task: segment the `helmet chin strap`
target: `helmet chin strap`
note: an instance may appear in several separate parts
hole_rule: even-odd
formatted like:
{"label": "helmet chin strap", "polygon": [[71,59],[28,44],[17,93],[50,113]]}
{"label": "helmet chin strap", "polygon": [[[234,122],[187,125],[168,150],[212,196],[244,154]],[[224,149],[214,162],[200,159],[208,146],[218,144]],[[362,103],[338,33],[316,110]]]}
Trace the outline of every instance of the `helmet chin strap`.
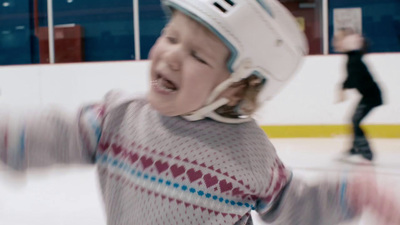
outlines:
{"label": "helmet chin strap", "polygon": [[183,118],[190,121],[195,121],[203,119],[207,117],[208,117],[208,115],[216,109],[228,103],[229,101],[229,100],[225,98],[221,98],[211,104],[205,106],[197,110],[185,115],[182,115]]}
{"label": "helmet chin strap", "polygon": [[249,121],[253,119],[249,116],[241,118],[230,118],[224,117],[216,113],[215,110],[222,106],[230,102],[228,99],[223,97],[219,99],[217,99],[220,94],[233,84],[247,77],[249,73],[249,69],[251,68],[251,62],[246,60],[240,64],[239,68],[235,72],[231,74],[231,77],[224,81],[219,84],[211,93],[209,97],[206,102],[205,106],[199,109],[181,116],[190,121],[195,121],[203,119],[207,117],[215,120],[220,122],[229,123],[241,123]]}

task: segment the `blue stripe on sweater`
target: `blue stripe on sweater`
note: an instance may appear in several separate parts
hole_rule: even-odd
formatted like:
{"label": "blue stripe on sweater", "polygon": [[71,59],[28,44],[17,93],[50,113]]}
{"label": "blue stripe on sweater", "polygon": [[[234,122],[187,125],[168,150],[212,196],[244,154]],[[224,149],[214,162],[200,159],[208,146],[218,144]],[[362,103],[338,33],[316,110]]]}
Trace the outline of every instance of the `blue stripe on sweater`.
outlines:
{"label": "blue stripe on sweater", "polygon": [[19,156],[21,156],[21,158],[24,158],[25,154],[25,126],[22,130],[20,137],[20,141]]}
{"label": "blue stripe on sweater", "polygon": [[351,214],[353,214],[352,209],[350,209],[348,204],[347,201],[346,197],[347,187],[347,177],[345,176],[343,176],[342,181],[340,188],[340,205],[345,219],[350,218],[354,215]]}

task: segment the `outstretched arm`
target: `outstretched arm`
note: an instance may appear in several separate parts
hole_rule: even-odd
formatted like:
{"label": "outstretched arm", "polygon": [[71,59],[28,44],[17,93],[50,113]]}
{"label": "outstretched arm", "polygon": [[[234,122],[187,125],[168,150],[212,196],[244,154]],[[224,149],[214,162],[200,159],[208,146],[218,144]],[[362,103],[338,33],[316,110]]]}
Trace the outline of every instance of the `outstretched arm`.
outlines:
{"label": "outstretched arm", "polygon": [[[343,195],[344,191],[344,185],[339,182],[325,182],[311,185],[299,179],[292,178],[281,191],[280,195],[276,199],[269,209],[257,208],[262,220],[268,223],[272,223],[278,225],[282,224],[313,225],[333,225],[353,218],[355,214],[348,206]],[[262,200],[260,200],[258,205],[262,205]]]}
{"label": "outstretched arm", "polygon": [[9,167],[16,170],[22,171],[34,167],[44,167],[59,163],[89,163],[93,162],[96,147],[101,131],[101,125],[103,113],[101,104],[97,106],[89,106],[79,110],[79,114],[74,117],[60,110],[54,109],[44,110],[26,115],[16,116],[13,112],[1,112],[0,133],[0,155],[1,161]]}
{"label": "outstretched arm", "polygon": [[262,219],[266,222],[272,223],[277,225],[284,224],[311,225],[332,225],[340,223],[355,217],[368,208],[379,220],[379,224],[390,225],[400,224],[400,206],[398,200],[386,189],[377,185],[375,177],[369,174],[363,174],[353,175],[341,180],[322,182],[312,185],[306,184],[303,180],[295,179],[291,180],[282,191],[275,203],[269,210],[258,210]]}

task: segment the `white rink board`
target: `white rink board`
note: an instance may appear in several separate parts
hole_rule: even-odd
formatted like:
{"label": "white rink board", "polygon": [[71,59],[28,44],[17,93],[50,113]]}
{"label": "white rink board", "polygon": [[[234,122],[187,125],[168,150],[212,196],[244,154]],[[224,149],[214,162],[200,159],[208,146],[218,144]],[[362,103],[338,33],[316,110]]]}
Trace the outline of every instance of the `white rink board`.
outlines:
{"label": "white rink board", "polygon": [[[115,88],[134,93],[145,93],[149,86],[147,74],[148,74],[149,61],[125,61],[119,62],[84,63],[44,65],[10,66],[0,67],[0,107],[5,104],[21,107],[28,107],[35,105],[57,104],[71,110],[86,102],[101,99],[106,92]],[[355,91],[349,91],[349,99],[345,102],[335,105],[336,91],[345,73],[344,67],[346,57],[342,55],[330,55],[326,56],[307,56],[298,72],[288,84],[274,99],[269,102],[256,113],[256,118],[261,125],[310,125],[333,124],[347,124],[349,115],[359,97]],[[400,102],[398,98],[400,94],[400,78],[399,74],[400,68],[400,53],[391,54],[371,54],[366,56],[365,60],[376,79],[382,86],[385,104],[372,112],[365,120],[365,124],[400,124]]]}

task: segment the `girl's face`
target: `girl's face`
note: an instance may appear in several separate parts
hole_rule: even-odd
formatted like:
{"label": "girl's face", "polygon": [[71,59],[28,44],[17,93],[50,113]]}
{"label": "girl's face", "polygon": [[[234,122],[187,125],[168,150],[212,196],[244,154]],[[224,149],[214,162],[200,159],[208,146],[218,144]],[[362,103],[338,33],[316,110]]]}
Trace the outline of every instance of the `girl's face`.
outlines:
{"label": "girl's face", "polygon": [[162,114],[168,116],[173,116],[182,115],[198,109],[203,106],[213,89],[220,83],[228,78],[230,74],[227,68],[226,63],[230,53],[228,49],[217,37],[204,27],[190,18],[176,10],[171,20],[152,48],[149,55],[152,62],[150,72],[151,88],[148,94],[148,99],[151,105]]}

